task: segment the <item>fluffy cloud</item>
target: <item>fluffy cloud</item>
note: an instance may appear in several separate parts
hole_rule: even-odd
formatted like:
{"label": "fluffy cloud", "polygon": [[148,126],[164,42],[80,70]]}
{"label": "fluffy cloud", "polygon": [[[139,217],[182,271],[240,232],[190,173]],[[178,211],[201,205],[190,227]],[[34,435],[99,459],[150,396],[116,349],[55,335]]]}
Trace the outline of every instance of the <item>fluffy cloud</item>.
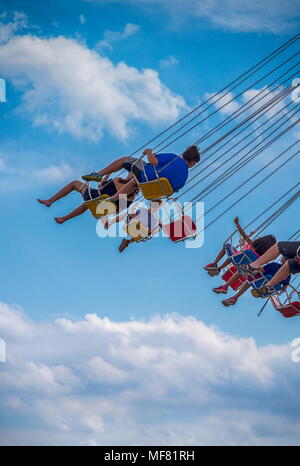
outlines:
{"label": "fluffy cloud", "polygon": [[127,139],[133,130],[132,122],[141,121],[154,126],[174,121],[185,107],[183,98],[173,93],[160,81],[158,73],[152,69],[139,70],[122,62],[115,65],[111,61],[77,41],[60,36],[47,39],[35,37],[31,35],[15,35],[0,46],[0,63],[1,75],[8,79],[23,92],[23,101],[19,111],[29,117],[35,125],[44,126],[60,133],[69,133],[78,138],[86,138],[92,141],[98,141],[106,130],[121,139]]}
{"label": "fluffy cloud", "polygon": [[139,31],[140,27],[138,25],[131,23],[127,23],[124,28],[124,30],[120,32],[118,31],[113,31],[109,30],[105,31],[104,35],[104,39],[98,42],[96,46],[96,48],[97,48],[101,49],[106,47],[112,50],[113,48],[112,43],[127,39],[129,37],[135,34]]}
{"label": "fluffy cloud", "polygon": [[[211,102],[224,116],[230,115],[242,106],[240,105],[248,103],[252,105],[247,109],[245,114],[242,113],[241,118],[246,118],[244,117],[260,109],[278,95],[283,89],[282,87],[276,90],[276,92],[272,91],[267,85],[261,88],[253,88],[246,91],[236,100],[234,93],[229,92],[224,95],[219,95],[215,98],[213,93],[205,93],[205,99],[211,98]],[[264,114],[266,118],[270,119],[285,108],[287,104],[291,102],[289,94],[288,96],[271,105],[271,106]],[[289,107],[285,113],[288,111],[293,110],[293,107]],[[282,116],[283,112],[279,115]]]}
{"label": "fluffy cloud", "polygon": [[28,28],[28,18],[24,13],[20,12],[14,12],[10,18],[7,12],[3,12],[0,16],[0,44],[5,42],[11,38],[16,32],[19,32]]}
{"label": "fluffy cloud", "polygon": [[74,171],[67,163],[62,163],[58,165],[52,165],[48,167],[42,169],[27,173],[27,176],[30,176],[36,179],[41,181],[52,182],[59,182],[68,179],[72,178],[74,175]]}
{"label": "fluffy cloud", "polygon": [[[266,85],[262,88],[256,89],[250,89],[243,94],[243,103],[247,103],[252,99],[254,104],[251,111],[252,112],[257,110],[274,98],[283,90],[283,88],[277,89],[276,92],[271,91]],[[271,118],[275,115],[285,107],[288,100],[290,103],[290,95],[284,99],[279,101],[271,108],[265,113],[267,117]],[[259,98],[256,100],[256,96]]]}
{"label": "fluffy cloud", "polygon": [[[255,31],[277,33],[287,31],[296,30],[299,25],[300,5],[298,0],[266,0],[263,2],[260,0],[254,0],[250,2],[246,2],[239,0],[184,0],[174,0],[171,2],[168,0],[127,0],[128,3],[133,3],[138,6],[154,8],[157,13],[157,5],[170,14],[173,23],[179,23],[185,18],[201,18],[211,23],[214,27],[241,32],[250,32]],[[121,0],[85,0],[94,3],[121,2]]]}
{"label": "fluffy cloud", "polygon": [[0,165],[1,185],[0,190],[8,191],[11,190],[16,190],[16,186],[20,190],[27,189],[33,185],[42,185],[53,184],[61,182],[61,183],[71,179],[76,175],[75,170],[69,165],[63,162],[56,165],[52,165],[39,169],[29,167],[25,169],[24,168],[14,167],[8,164],[6,158],[2,157],[0,153]]}
{"label": "fluffy cloud", "polygon": [[205,99],[211,98],[211,103],[215,103],[214,104],[219,111],[220,109],[220,113],[224,115],[228,115],[234,112],[240,108],[240,104],[235,100],[234,99],[234,94],[230,92],[226,92],[228,93],[214,97],[215,94],[211,93],[206,93],[205,95]]}
{"label": "fluffy cloud", "polygon": [[233,337],[190,317],[168,315],[144,321],[113,322],[108,318],[89,313],[83,320],[59,319],[53,322],[36,323],[29,320],[20,309],[0,304],[0,334],[7,342],[7,363],[1,365],[0,380],[2,389],[1,412],[10,415],[10,427],[2,427],[0,434],[1,444],[83,444],[87,445],[142,444],[174,444],[178,445],[203,444],[298,444],[300,431],[298,394],[299,378],[299,367],[291,361],[291,348],[287,345],[258,347],[253,339]]}

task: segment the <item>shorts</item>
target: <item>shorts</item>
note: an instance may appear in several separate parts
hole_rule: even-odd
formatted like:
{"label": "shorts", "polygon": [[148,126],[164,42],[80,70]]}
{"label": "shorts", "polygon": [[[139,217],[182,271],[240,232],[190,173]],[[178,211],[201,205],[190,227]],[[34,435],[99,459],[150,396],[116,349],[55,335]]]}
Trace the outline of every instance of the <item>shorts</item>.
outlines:
{"label": "shorts", "polygon": [[283,256],[289,259],[294,259],[297,254],[297,250],[300,258],[300,241],[291,242],[287,242],[281,241],[283,242],[278,242],[278,246],[279,250],[282,255]]}
{"label": "shorts", "polygon": [[[106,195],[110,197],[111,197],[117,193],[117,190],[113,181],[111,180],[104,183],[102,189],[101,187],[100,194],[102,195]],[[87,190],[83,193],[83,197],[84,201],[89,201],[93,199],[99,198],[99,191],[96,189],[85,189]],[[126,203],[124,206],[124,201],[123,199],[121,200],[122,203],[121,207],[123,208],[129,208],[133,201],[126,201]],[[114,201],[116,205],[116,211],[119,212],[120,206],[120,202],[121,201],[117,200],[115,201]]]}
{"label": "shorts", "polygon": [[300,262],[296,259],[292,259],[288,260],[289,269],[291,274],[296,274],[300,272]]}
{"label": "shorts", "polygon": [[138,181],[141,181],[141,175],[143,174],[146,163],[141,159],[139,159],[132,157],[127,157],[127,158],[123,164],[123,168],[129,172],[131,172],[134,174]]}
{"label": "shorts", "polygon": [[[111,198],[115,193],[116,195],[117,190],[113,181],[111,180],[104,183],[102,189],[101,187],[100,194],[103,195],[107,195]],[[100,197],[99,192],[97,189],[86,189],[83,194],[83,198],[86,202],[87,201]]]}

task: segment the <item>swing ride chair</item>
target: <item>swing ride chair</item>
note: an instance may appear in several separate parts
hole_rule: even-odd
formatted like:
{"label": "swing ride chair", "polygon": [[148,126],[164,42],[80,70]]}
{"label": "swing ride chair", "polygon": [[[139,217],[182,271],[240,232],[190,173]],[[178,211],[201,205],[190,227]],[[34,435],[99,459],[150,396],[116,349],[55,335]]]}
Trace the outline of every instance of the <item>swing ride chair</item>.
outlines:
{"label": "swing ride chair", "polygon": [[[295,316],[300,315],[300,292],[295,287],[290,284],[287,290],[280,292],[280,285],[278,284],[262,297],[270,300],[275,310],[281,313],[284,317],[289,318]],[[248,264],[257,258],[256,254],[250,250],[246,250],[236,254],[231,244],[226,244],[225,247],[228,257],[234,265],[235,269],[242,274],[242,283],[248,282],[253,288],[259,288],[265,285],[270,279],[272,275],[259,273],[252,279],[240,269],[240,265]],[[227,281],[234,272],[231,275],[225,278],[226,272],[222,278]],[[235,282],[235,289],[239,288],[239,284]],[[294,300],[295,296],[298,301]]]}
{"label": "swing ride chair", "polygon": [[141,242],[145,242],[151,239],[159,231],[159,227],[149,232],[149,230],[141,221],[137,219],[133,219],[128,222],[127,221],[123,227],[123,230],[132,238],[134,242],[138,243]]}
{"label": "swing ride chair", "polygon": [[[227,265],[223,274],[221,278],[227,283],[234,274],[238,271],[236,267],[231,263],[231,265]],[[242,274],[239,278],[229,285],[232,290],[235,291],[239,289],[246,281],[246,279]],[[227,248],[228,246],[229,245],[225,244],[225,249],[227,253]],[[228,256],[230,259],[229,255]]]}
{"label": "swing ride chair", "polygon": [[[234,248],[232,240],[232,235],[229,239],[230,243],[226,241],[224,245],[228,258],[231,260],[231,264],[226,267],[224,272],[221,278],[227,283],[238,270],[233,264],[231,258],[237,251],[238,248]],[[234,292],[235,291],[237,290],[246,282],[246,278],[242,275],[241,274],[240,278],[233,282],[230,286]]]}
{"label": "swing ride chair", "polygon": [[[155,180],[149,180],[144,165],[143,170],[144,176],[147,181],[141,183],[133,173],[133,175],[140,190],[145,199],[151,201],[160,200],[165,198],[169,200],[174,191],[168,179],[164,177],[160,177],[154,165],[153,167],[155,172],[156,178]],[[176,208],[180,214],[180,218],[172,221],[172,219],[169,224],[163,226],[164,231],[172,242],[180,242],[192,237],[195,238],[197,231],[196,225],[193,221],[191,217],[184,215],[181,206],[175,201]],[[148,237],[144,236],[140,240],[144,241],[154,236],[157,232],[157,229],[155,233],[151,233]]]}
{"label": "swing ride chair", "polygon": [[[256,289],[260,288],[266,284],[272,277],[270,274],[259,272],[253,277],[243,271],[240,267],[246,264],[248,264],[256,260],[257,256],[254,251],[250,250],[241,251],[240,253],[236,254],[234,252],[231,248],[230,245],[226,245],[226,250],[228,257],[235,267],[240,274],[244,277],[246,282],[250,284],[252,288]],[[277,295],[281,288],[280,284],[276,285],[261,297],[263,298],[267,298],[273,295]]]}
{"label": "swing ride chair", "polygon": [[109,200],[109,196],[105,194],[101,196],[100,190],[98,184],[98,189],[99,197],[92,199],[90,182],[87,182],[83,187],[83,189],[86,185],[89,193],[90,200],[84,201],[85,206],[90,210],[93,216],[97,219],[101,218],[102,217],[108,215],[108,213],[114,213],[116,209],[115,205],[112,201],[107,201],[108,198]]}
{"label": "swing ride chair", "polygon": [[169,198],[174,192],[174,191],[168,179],[164,177],[159,177],[155,166],[153,166],[156,176],[156,180],[149,180],[146,173],[144,166],[143,168],[143,172],[146,180],[148,180],[144,182],[140,182],[134,175],[134,177],[139,188],[145,199],[150,200],[159,200],[163,198]]}
{"label": "swing ride chair", "polygon": [[178,217],[177,219],[174,219],[174,212],[173,214],[173,218],[170,217],[170,222],[163,225],[163,229],[165,233],[169,238],[172,242],[176,243],[184,241],[190,238],[196,239],[197,233],[197,227],[196,225],[190,216],[184,214],[183,210],[180,204],[174,199],[174,203],[177,211]]}
{"label": "swing ride chair", "polygon": [[300,315],[300,293],[294,286],[290,284],[289,286],[289,290],[284,291],[281,296],[270,296],[270,300],[275,310],[281,313],[284,317],[288,318]]}

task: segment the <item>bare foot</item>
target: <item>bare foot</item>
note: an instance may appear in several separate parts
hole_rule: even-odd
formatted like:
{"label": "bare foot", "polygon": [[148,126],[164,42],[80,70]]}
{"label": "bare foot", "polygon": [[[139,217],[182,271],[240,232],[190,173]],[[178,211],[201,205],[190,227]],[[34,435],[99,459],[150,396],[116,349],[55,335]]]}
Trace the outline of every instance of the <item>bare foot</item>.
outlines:
{"label": "bare foot", "polygon": [[64,219],[63,217],[55,217],[54,220],[59,224],[63,224],[65,220]]}
{"label": "bare foot", "polygon": [[53,204],[48,200],[45,200],[37,199],[38,202],[48,207],[49,207]]}

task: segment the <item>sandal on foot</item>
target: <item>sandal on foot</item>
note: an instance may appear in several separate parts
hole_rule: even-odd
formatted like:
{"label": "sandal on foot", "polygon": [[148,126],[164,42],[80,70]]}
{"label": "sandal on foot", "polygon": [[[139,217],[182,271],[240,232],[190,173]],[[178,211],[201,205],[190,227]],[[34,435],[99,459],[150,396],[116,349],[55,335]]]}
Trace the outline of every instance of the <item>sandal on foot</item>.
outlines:
{"label": "sandal on foot", "polygon": [[204,268],[208,273],[210,276],[215,276],[219,274],[220,273],[220,269],[219,268],[216,264],[213,263],[206,265]]}
{"label": "sandal on foot", "polygon": [[222,285],[218,287],[212,289],[212,291],[218,294],[227,294],[228,290],[228,288],[224,285]]}
{"label": "sandal on foot", "polygon": [[256,298],[262,297],[267,294],[267,293],[271,291],[271,288],[269,286],[265,285],[259,288],[253,289],[251,291],[252,296],[254,296]]}
{"label": "sandal on foot", "polygon": [[236,304],[237,302],[237,298],[233,296],[233,297],[227,299],[222,301],[222,304],[226,307],[228,307]]}

